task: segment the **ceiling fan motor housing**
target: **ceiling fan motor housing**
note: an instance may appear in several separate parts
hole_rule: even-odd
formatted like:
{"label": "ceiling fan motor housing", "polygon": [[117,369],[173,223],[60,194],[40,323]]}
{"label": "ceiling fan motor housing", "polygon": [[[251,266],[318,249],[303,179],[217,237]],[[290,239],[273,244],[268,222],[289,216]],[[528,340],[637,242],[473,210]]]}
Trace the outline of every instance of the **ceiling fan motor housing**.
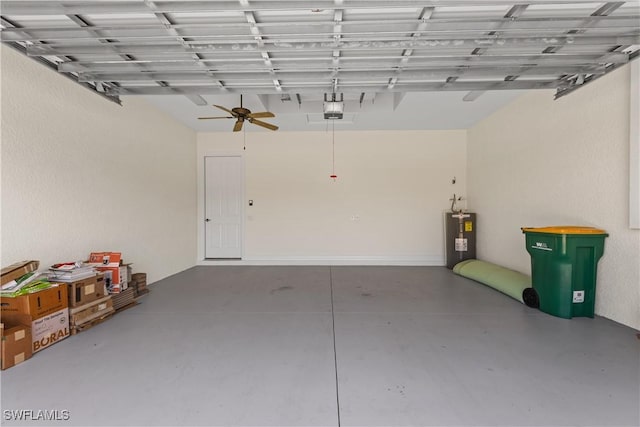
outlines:
{"label": "ceiling fan motor housing", "polygon": [[251,111],[245,108],[241,107],[234,107],[236,108],[232,108],[232,111],[242,117],[246,116],[251,113]]}

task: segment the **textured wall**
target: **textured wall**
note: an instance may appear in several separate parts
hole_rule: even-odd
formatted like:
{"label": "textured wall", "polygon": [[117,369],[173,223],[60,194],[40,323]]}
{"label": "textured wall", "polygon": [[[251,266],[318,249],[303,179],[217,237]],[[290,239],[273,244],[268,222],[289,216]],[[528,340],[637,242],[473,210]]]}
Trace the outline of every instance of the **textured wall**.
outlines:
{"label": "textured wall", "polygon": [[630,92],[631,96],[630,103],[630,148],[629,152],[630,182],[630,194],[629,217],[630,227],[636,229],[640,229],[640,61],[633,61],[629,64],[630,70]]}
{"label": "textured wall", "polygon": [[[374,263],[443,264],[443,211],[451,204],[448,200],[454,192],[464,194],[466,163],[466,132],[462,131],[336,132],[335,155],[337,179],[334,183],[329,177],[332,171],[332,132],[247,132],[247,151],[242,151],[242,135],[229,133],[198,133],[198,159],[200,170],[204,155],[238,153],[244,156],[246,181],[246,198],[254,200],[254,207],[245,206],[245,260],[261,261],[321,263],[325,262]],[[454,175],[459,180],[455,186],[450,183]]]}
{"label": "textured wall", "polygon": [[520,227],[571,224],[602,227],[611,235],[605,242],[605,254],[599,264],[596,313],[640,330],[640,230],[629,230],[629,68],[625,67],[555,102],[552,92],[544,91],[527,93],[468,131],[468,170],[469,206],[478,212],[478,257],[530,274],[530,259],[525,249]]}
{"label": "textured wall", "polygon": [[125,259],[134,263],[134,270],[148,272],[148,281],[154,281],[193,266],[195,257],[195,213],[196,201],[195,134],[139,99],[124,98],[124,108],[107,101],[6,47],[2,52],[2,265],[25,259],[38,259],[45,268],[55,262],[83,259],[93,250],[122,251]]}

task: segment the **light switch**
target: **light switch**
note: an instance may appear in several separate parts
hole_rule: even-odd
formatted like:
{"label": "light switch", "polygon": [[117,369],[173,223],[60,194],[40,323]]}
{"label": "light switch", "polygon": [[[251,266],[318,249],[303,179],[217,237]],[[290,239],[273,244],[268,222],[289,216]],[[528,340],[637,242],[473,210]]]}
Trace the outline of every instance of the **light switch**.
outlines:
{"label": "light switch", "polygon": [[248,202],[249,206],[253,206],[253,200],[249,200]]}

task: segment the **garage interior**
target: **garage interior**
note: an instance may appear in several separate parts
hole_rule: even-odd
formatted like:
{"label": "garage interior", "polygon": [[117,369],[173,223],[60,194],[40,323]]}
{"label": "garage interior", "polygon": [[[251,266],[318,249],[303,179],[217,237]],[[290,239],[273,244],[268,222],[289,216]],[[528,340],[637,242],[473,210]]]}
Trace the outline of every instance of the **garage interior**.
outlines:
{"label": "garage interior", "polygon": [[[136,271],[146,271],[152,292],[137,306],[62,342],[1,374],[3,421],[6,425],[29,425],[6,417],[5,410],[68,410],[71,418],[56,425],[640,425],[640,120],[639,93],[640,2],[456,0],[426,1],[125,1],[3,1],[1,9],[1,251],[2,267],[20,260],[39,259],[42,266],[83,258],[95,250],[120,250]],[[536,310],[445,268],[444,214],[453,205],[477,215],[477,258],[530,275],[531,263],[520,227],[579,225],[606,229],[605,252],[598,265],[595,318],[561,319]],[[238,222],[230,240],[211,230],[212,185],[225,177],[209,174],[208,161],[236,161]],[[272,113],[239,119],[231,113],[239,105],[251,111]]]}

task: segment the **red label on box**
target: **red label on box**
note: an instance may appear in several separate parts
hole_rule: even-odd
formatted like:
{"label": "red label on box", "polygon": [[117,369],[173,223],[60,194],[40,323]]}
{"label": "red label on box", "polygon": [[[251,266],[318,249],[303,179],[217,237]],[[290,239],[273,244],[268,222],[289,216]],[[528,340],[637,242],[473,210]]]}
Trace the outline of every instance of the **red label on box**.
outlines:
{"label": "red label on box", "polygon": [[120,252],[91,252],[89,259],[89,263],[94,265],[97,267],[101,266],[104,267],[116,267],[120,265],[121,259],[122,257]]}

